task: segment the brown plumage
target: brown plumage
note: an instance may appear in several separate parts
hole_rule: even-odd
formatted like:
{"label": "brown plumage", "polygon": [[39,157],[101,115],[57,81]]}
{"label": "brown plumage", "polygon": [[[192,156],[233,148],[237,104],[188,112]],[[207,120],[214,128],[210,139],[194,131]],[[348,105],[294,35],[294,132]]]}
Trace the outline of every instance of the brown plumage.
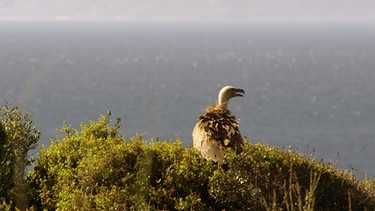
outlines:
{"label": "brown plumage", "polygon": [[217,106],[211,105],[206,108],[207,113],[198,117],[198,122],[195,126],[192,134],[194,147],[199,150],[204,158],[208,160],[212,160],[216,162],[222,160],[226,149],[225,148],[229,147],[233,149],[239,154],[242,150],[243,139],[239,130],[239,124],[235,117],[231,113],[228,109],[228,103],[229,99],[239,96],[243,96],[244,90],[230,86],[225,86],[219,93]]}

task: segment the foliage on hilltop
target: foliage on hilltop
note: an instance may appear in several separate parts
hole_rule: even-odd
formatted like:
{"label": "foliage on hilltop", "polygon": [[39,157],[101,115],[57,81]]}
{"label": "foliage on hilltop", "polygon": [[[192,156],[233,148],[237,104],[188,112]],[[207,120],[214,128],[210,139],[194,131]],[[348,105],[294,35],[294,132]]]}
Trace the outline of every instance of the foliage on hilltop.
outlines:
{"label": "foliage on hilltop", "polygon": [[32,162],[27,155],[29,151],[34,148],[40,136],[40,132],[33,124],[29,115],[23,113],[17,108],[10,108],[6,104],[0,108],[0,181],[0,209],[43,210],[215,210],[375,210],[375,181],[369,178],[357,179],[349,172],[291,151],[261,144],[255,144],[246,140],[243,147],[243,152],[238,155],[231,150],[227,151],[223,161],[219,163],[204,160],[198,151],[190,147],[184,147],[178,139],[163,141],[158,139],[149,141],[144,140],[143,135],[137,135],[127,140],[119,134],[120,120],[112,123],[110,115],[100,116],[97,121],[91,121],[87,124],[82,124],[79,130],[64,124],[56,139],[51,141],[48,148],[43,147],[26,175],[25,169]]}
{"label": "foliage on hilltop", "polygon": [[102,116],[96,121],[91,121],[87,124],[82,124],[80,131],[65,124],[62,129],[63,137],[51,141],[49,148],[43,148],[28,178],[32,194],[31,209],[98,210],[225,210],[375,210],[375,181],[368,179],[358,180],[350,173],[310,159],[292,152],[261,144],[255,144],[245,141],[243,153],[236,155],[234,151],[228,150],[223,161],[219,163],[204,160],[196,150],[190,147],[183,147],[179,140],[162,141],[158,140],[148,142],[138,135],[127,140],[117,133],[121,122],[112,123],[109,116]]}

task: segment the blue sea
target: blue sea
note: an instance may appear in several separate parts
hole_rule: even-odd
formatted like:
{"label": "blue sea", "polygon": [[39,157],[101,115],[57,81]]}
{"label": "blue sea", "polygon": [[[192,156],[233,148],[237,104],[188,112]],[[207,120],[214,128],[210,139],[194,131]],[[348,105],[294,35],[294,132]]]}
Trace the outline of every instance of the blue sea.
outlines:
{"label": "blue sea", "polygon": [[356,175],[375,177],[375,23],[365,22],[252,21],[246,22],[146,22],[114,21],[14,21],[1,20],[0,25],[0,100],[21,107],[23,111],[30,113],[34,123],[39,125],[43,134],[39,144],[48,147],[50,139],[56,138],[56,131],[66,122],[76,128],[90,120],[94,120],[111,110],[113,118],[120,117],[122,121],[121,134],[127,138],[146,132],[145,138],[174,139],[178,136],[186,146],[192,146],[191,133],[199,115],[205,112],[205,107],[216,102],[218,92],[225,84],[245,88],[245,97],[232,99],[229,105],[232,112],[240,121],[240,131],[253,143],[264,143],[282,148],[292,145],[295,150],[307,154],[312,153],[316,160],[332,161],[342,168],[355,170]]}

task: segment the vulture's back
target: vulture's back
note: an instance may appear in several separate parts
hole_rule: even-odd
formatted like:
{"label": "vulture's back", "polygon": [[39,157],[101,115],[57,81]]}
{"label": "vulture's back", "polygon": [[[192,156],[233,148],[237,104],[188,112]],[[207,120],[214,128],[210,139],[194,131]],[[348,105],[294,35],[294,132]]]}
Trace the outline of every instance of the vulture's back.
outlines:
{"label": "vulture's back", "polygon": [[234,116],[224,107],[213,107],[206,109],[209,111],[205,114],[200,116],[198,122],[195,126],[192,134],[194,147],[200,151],[205,159],[212,160],[217,162],[223,158],[225,152],[225,148],[229,147],[233,149],[239,154],[242,150],[243,140],[239,130],[239,125]]}

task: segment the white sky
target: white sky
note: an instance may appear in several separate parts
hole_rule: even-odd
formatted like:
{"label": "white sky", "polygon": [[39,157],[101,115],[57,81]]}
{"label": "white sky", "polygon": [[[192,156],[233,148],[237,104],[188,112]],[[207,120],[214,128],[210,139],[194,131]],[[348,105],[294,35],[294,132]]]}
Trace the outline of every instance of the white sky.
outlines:
{"label": "white sky", "polygon": [[352,20],[375,20],[375,0],[148,0],[150,1],[142,0],[0,0],[0,18],[28,18],[32,17],[43,18],[120,18],[134,20],[142,19],[159,20],[206,20],[239,19],[243,20],[262,19],[277,19],[300,20],[312,19],[335,20],[339,19]]}

